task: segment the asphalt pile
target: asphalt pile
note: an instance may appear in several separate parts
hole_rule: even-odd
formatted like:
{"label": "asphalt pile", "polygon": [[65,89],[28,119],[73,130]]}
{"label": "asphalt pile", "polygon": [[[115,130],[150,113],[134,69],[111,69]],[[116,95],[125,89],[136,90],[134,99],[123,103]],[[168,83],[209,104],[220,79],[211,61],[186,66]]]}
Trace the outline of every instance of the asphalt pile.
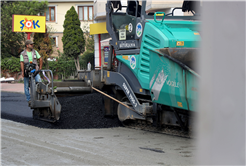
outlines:
{"label": "asphalt pile", "polygon": [[119,121],[117,117],[105,117],[104,115],[103,108],[104,106],[102,101],[103,95],[96,93],[92,93],[90,94],[86,94],[81,96],[65,97],[59,97],[58,99],[62,107],[60,120],[54,123],[51,123],[33,119],[29,117],[23,117],[14,115],[6,114],[1,113],[1,118],[15,121],[42,128],[59,129],[79,129],[100,128],[104,128],[119,127],[120,125]]}

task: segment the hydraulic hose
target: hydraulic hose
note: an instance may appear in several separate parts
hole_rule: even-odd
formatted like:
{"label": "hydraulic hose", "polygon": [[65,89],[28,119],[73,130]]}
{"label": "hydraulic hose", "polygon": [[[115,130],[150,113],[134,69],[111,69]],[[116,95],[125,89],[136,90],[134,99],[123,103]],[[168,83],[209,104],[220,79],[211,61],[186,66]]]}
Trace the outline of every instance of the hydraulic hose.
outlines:
{"label": "hydraulic hose", "polygon": [[50,82],[49,78],[45,75],[45,71],[42,71],[42,72],[44,76],[48,81],[50,84]]}

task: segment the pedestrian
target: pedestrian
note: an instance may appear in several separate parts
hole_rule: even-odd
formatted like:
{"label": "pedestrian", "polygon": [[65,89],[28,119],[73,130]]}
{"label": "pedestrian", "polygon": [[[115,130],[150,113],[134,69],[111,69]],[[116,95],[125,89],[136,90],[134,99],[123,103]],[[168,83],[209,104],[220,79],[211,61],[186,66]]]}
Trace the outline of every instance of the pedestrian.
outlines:
{"label": "pedestrian", "polygon": [[91,66],[90,61],[87,66],[87,70],[90,71],[91,71]]}
{"label": "pedestrian", "polygon": [[[22,75],[24,78],[24,89],[26,97],[26,99],[29,105],[30,105],[31,101],[30,101],[29,84],[29,79],[30,79],[28,75],[24,72],[24,66],[25,64],[29,64],[31,61],[34,64],[36,64],[36,71],[40,70],[39,69],[38,62],[39,60],[40,68],[41,69],[42,69],[43,61],[41,57],[37,51],[33,49],[33,44],[34,44],[31,40],[27,40],[25,43],[25,49],[22,53],[21,51],[20,59],[20,63],[21,67]],[[35,77],[35,81],[37,82],[41,82],[41,79],[39,74],[38,73]]]}

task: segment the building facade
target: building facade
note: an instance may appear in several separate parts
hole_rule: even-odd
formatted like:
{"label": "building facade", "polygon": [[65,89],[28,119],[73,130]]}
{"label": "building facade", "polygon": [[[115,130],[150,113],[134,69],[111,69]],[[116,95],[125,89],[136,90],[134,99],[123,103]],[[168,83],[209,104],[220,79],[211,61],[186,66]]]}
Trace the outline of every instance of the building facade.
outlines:
{"label": "building facade", "polygon": [[57,52],[58,48],[60,52],[63,52],[63,42],[62,44],[63,30],[64,30],[63,26],[65,18],[66,13],[73,5],[78,15],[81,22],[81,27],[84,33],[89,33],[89,25],[93,23],[94,19],[94,1],[82,0],[73,0],[69,1],[65,0],[48,0],[49,4],[45,14],[46,18],[46,23],[49,28],[50,33],[53,39],[54,39],[55,45],[54,54],[53,52],[52,56],[58,56],[58,50]]}

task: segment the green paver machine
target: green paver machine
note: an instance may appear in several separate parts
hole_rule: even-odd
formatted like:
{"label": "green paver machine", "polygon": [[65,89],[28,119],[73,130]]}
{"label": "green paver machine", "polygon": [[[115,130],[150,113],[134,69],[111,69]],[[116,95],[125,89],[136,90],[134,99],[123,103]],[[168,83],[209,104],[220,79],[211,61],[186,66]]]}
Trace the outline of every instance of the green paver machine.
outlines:
{"label": "green paver machine", "polygon": [[[184,130],[188,130],[191,122],[191,114],[196,111],[196,105],[198,98],[198,84],[199,76],[195,71],[195,62],[198,56],[197,51],[201,37],[200,38],[198,16],[173,16],[173,11],[177,9],[175,7],[170,15],[163,12],[158,12],[146,14],[145,8],[146,6],[146,1],[139,2],[137,1],[128,1],[126,6],[121,6],[120,1],[107,1],[106,8],[106,20],[107,30],[111,37],[107,69],[102,67],[101,70],[94,70],[90,72],[79,73],[80,77],[86,81],[94,90],[101,92],[102,91],[106,92],[104,99],[105,111],[105,115],[118,115],[120,121],[125,124],[133,121],[135,122],[155,124],[155,126],[162,126],[164,125],[177,126]],[[126,12],[119,12],[122,8],[126,8]]]}
{"label": "green paver machine", "polygon": [[[94,90],[103,94],[104,111],[106,116],[118,116],[119,120],[125,125],[134,125],[145,124],[152,127],[163,128],[167,126],[174,126],[187,132],[191,127],[192,121],[192,115],[196,110],[196,104],[198,101],[198,86],[199,76],[195,71],[195,63],[198,56],[197,52],[201,38],[199,31],[199,18],[197,12],[192,16],[173,16],[174,10],[169,15],[163,12],[145,13],[146,1],[127,1],[127,6],[121,6],[120,1],[107,1],[106,6],[106,24],[108,33],[111,37],[109,49],[108,63],[106,68],[104,67],[90,71],[78,71],[79,84],[86,83],[82,89]],[[34,117],[43,120],[54,122],[60,119],[61,106],[54,93],[52,80],[52,89],[49,89],[48,84],[39,83],[35,85],[34,74],[30,74],[31,80],[31,106],[34,110]],[[184,6],[188,6],[188,10],[193,11],[192,5],[192,1],[185,1],[181,9],[185,11]],[[119,12],[122,8],[126,8],[125,12]],[[73,90],[78,88],[71,87]]]}

